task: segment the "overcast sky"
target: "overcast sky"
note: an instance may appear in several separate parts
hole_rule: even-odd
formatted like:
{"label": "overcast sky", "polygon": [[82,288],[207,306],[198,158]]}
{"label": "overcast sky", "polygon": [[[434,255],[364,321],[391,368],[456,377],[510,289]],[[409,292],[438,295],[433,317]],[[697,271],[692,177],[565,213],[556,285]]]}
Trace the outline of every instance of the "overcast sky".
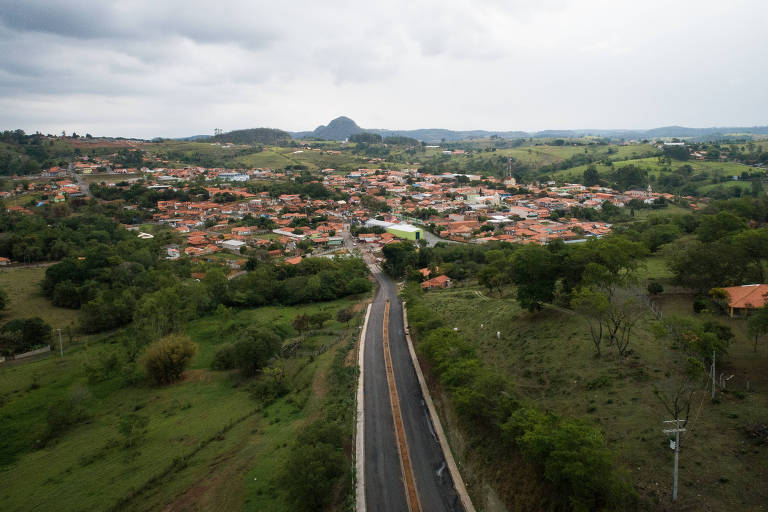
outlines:
{"label": "overcast sky", "polygon": [[176,137],[261,126],[307,131],[340,115],[348,115],[364,128],[416,129],[423,128],[522,130],[596,128],[649,128],[674,124],[698,127],[768,124],[768,3],[764,0],[679,0],[675,1],[573,0],[487,0],[291,1],[99,0],[0,0],[0,128],[133,137]]}

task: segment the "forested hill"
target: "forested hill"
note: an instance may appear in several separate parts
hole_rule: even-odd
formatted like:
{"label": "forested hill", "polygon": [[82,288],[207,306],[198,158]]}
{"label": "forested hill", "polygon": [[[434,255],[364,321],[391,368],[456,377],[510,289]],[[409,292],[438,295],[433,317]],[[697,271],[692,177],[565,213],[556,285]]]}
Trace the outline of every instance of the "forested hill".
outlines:
{"label": "forested hill", "polygon": [[242,144],[260,144],[280,145],[289,143],[291,139],[291,135],[283,130],[268,128],[252,128],[232,131],[213,137],[209,140],[216,142]]}

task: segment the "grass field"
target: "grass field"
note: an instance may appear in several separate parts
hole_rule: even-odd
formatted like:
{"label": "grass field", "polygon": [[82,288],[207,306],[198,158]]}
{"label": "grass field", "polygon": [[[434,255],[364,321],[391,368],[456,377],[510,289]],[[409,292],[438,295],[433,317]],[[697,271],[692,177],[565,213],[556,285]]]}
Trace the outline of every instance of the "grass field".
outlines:
{"label": "grass field", "polygon": [[[523,312],[510,295],[500,298],[487,296],[487,291],[473,286],[426,293],[423,298],[443,319],[448,327],[455,327],[478,348],[485,364],[509,376],[516,385],[518,394],[539,408],[572,417],[586,417],[603,428],[609,445],[621,465],[629,471],[633,482],[650,510],[666,510],[670,500],[671,488],[672,452],[661,430],[668,414],[654,394],[654,386],[666,387],[681,365],[682,354],[670,348],[670,341],[656,339],[651,333],[650,314],[634,332],[633,353],[622,362],[610,353],[601,359],[594,358],[586,324],[578,316],[547,309],[538,313]],[[681,442],[679,510],[761,510],[768,499],[768,489],[764,484],[768,474],[768,454],[765,447],[750,443],[743,431],[747,425],[768,421],[768,377],[764,370],[768,360],[768,350],[764,347],[755,355],[744,331],[744,322],[719,316],[717,320],[732,327],[737,336],[722,371],[736,376],[729,383],[729,392],[720,394],[718,404],[711,404],[705,391],[698,393],[688,430]],[[687,296],[662,295],[658,302],[666,313],[691,314],[691,298]],[[648,266],[648,274],[658,277],[669,276],[662,262],[652,258]],[[501,332],[501,340],[496,339],[496,331]]]}
{"label": "grass field", "polygon": [[[323,397],[328,389],[328,370],[337,353],[347,351],[358,329],[354,321],[349,328],[331,319],[320,331],[307,334],[297,356],[282,360],[292,392],[266,407],[250,395],[248,382],[242,382],[230,372],[208,370],[215,350],[229,335],[214,315],[190,322],[187,332],[200,347],[182,381],[166,387],[124,386],[120,375],[89,384],[83,365],[97,361],[101,355],[117,351],[119,346],[108,341],[77,346],[68,350],[63,359],[51,357],[11,367],[0,367],[0,413],[2,417],[0,444],[0,500],[4,511],[41,510],[74,511],[97,510],[218,510],[289,511],[285,497],[272,481],[300,428],[319,415]],[[37,442],[45,428],[47,409],[51,403],[69,396],[74,390],[82,397],[90,419],[76,425],[40,449]],[[247,325],[280,325],[295,337],[291,325],[294,315],[326,310],[332,313],[356,302],[352,298],[333,302],[290,308],[273,307],[235,312],[232,321]],[[135,452],[122,447],[117,428],[121,419],[132,412],[150,418],[146,435]]]}
{"label": "grass field", "polygon": [[0,288],[6,290],[10,299],[8,307],[0,313],[0,322],[4,323],[12,319],[38,316],[54,328],[64,328],[70,325],[77,325],[79,318],[79,311],[56,307],[42,294],[40,285],[45,276],[46,267],[41,266],[33,266],[29,267],[15,267],[0,269]]}

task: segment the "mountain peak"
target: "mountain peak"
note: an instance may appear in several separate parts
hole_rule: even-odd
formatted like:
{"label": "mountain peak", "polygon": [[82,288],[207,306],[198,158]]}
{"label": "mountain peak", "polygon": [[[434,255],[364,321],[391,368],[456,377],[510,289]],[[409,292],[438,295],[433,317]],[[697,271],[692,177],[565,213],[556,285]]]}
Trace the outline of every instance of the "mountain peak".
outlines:
{"label": "mountain peak", "polygon": [[318,126],[313,132],[313,136],[329,140],[343,140],[354,134],[361,133],[365,131],[357,125],[353,120],[345,116],[341,116],[334,119],[326,126]]}

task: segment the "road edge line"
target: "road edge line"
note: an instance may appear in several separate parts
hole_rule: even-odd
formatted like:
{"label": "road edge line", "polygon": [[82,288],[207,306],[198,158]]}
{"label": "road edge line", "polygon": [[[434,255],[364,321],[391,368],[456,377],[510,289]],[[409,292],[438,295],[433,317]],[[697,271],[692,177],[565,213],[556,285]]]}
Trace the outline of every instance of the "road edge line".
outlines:
{"label": "road edge line", "polygon": [[426,403],[432,422],[434,428],[443,452],[447,466],[453,480],[454,487],[466,512],[475,512],[475,508],[471,501],[457,466],[435,407],[421,369],[409,332],[409,327],[407,317],[406,303],[402,302],[404,331],[410,355],[424,399]]}
{"label": "road edge line", "polygon": [[357,391],[356,398],[357,403],[356,412],[356,459],[355,463],[356,471],[356,512],[366,512],[365,487],[364,428],[364,400],[363,396],[364,380],[364,361],[365,341],[370,313],[373,304],[369,302],[361,334],[358,352],[358,366],[359,370]]}

